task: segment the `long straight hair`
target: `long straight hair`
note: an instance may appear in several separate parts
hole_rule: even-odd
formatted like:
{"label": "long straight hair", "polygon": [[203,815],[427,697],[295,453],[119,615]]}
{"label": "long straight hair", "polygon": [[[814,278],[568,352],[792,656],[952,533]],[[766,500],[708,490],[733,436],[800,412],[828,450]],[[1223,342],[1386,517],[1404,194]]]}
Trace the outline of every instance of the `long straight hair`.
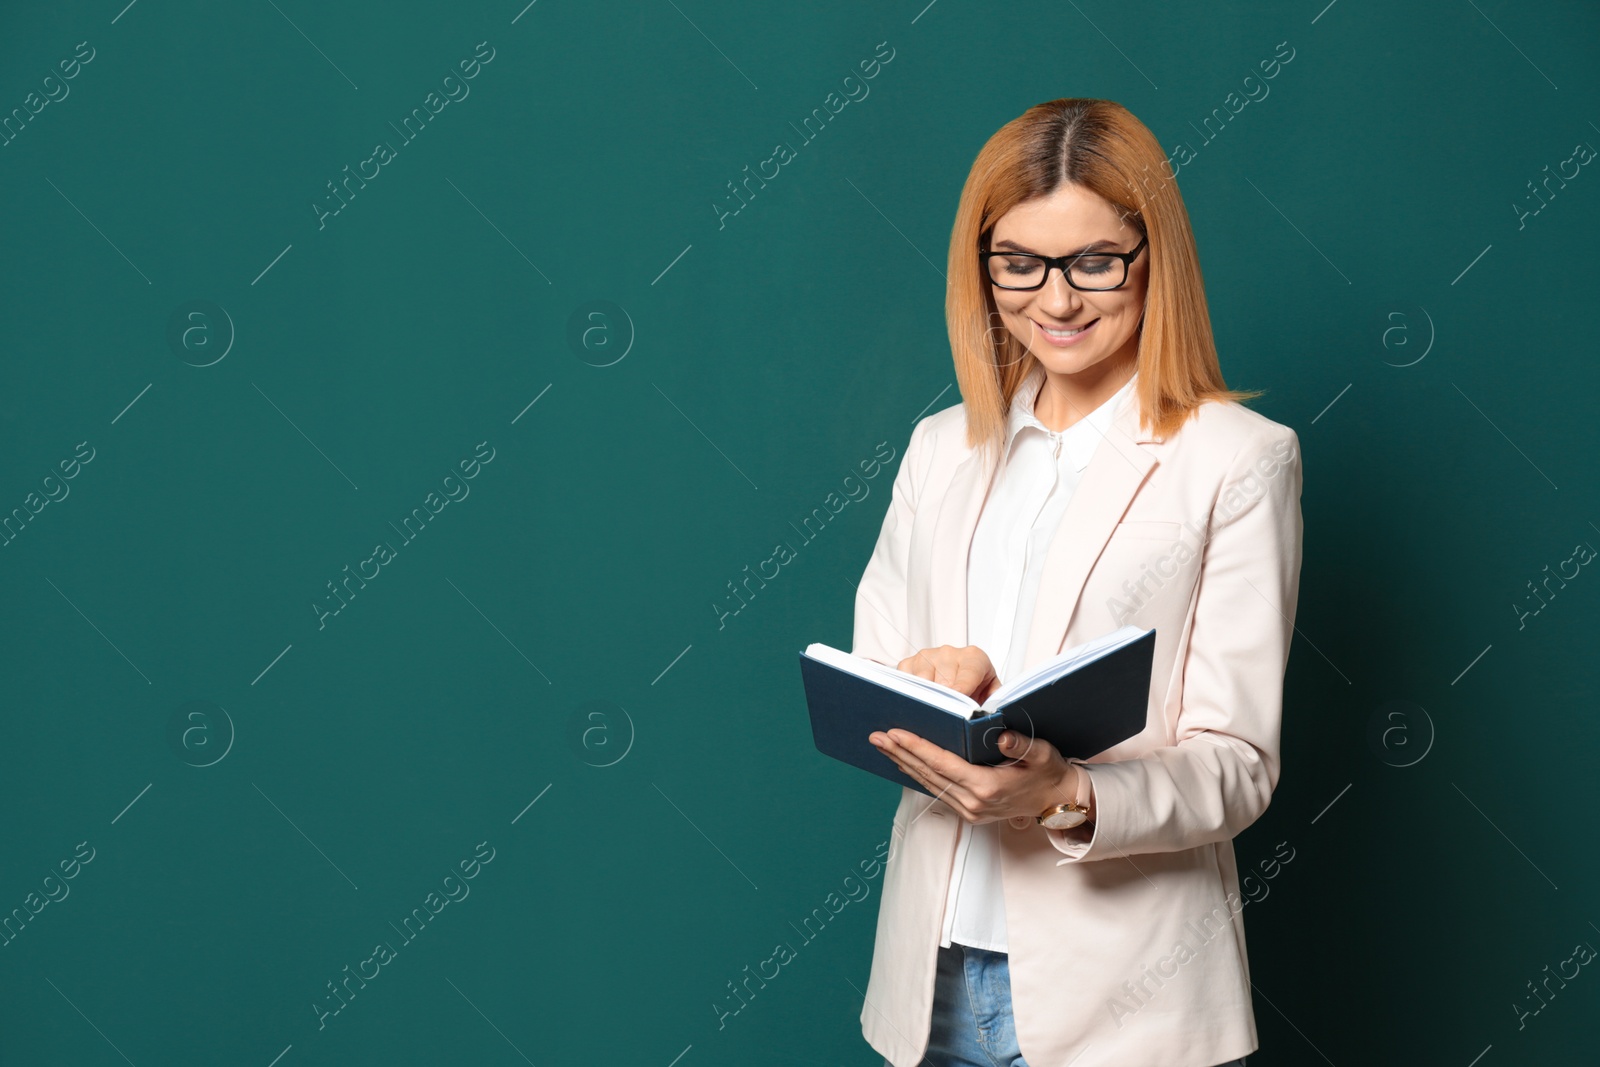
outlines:
{"label": "long straight hair", "polygon": [[997,131],[980,150],[961,192],[949,249],[946,315],[956,374],[966,410],[969,447],[981,447],[997,459],[1011,402],[1035,360],[1024,344],[1001,323],[987,274],[980,267],[977,252],[987,249],[995,223],[1017,204],[1050,194],[1066,183],[1078,184],[1105,199],[1148,240],[1148,286],[1138,337],[1136,388],[1143,426],[1162,438],[1172,435],[1206,400],[1243,401],[1262,392],[1229,390],[1224,383],[1214,343],[1193,231],[1171,168],[1153,133],[1121,104],[1102,99],[1064,98],[1035,105]]}

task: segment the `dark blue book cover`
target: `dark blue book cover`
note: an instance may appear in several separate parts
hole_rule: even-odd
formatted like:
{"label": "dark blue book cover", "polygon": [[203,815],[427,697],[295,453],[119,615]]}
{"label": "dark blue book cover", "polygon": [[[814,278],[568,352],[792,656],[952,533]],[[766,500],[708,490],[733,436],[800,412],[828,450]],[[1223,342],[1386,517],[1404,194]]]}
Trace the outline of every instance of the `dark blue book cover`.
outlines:
{"label": "dark blue book cover", "polygon": [[800,665],[816,748],[822,753],[928,795],[934,795],[868,742],[869,733],[897,728],[907,730],[978,765],[994,765],[1005,761],[997,746],[999,733],[1007,728],[1051,742],[1066,758],[1087,759],[1140,732],[1146,725],[1155,630],[1151,629],[1127,644],[1093,658],[1048,683],[977,718],[966,719],[799,652]]}

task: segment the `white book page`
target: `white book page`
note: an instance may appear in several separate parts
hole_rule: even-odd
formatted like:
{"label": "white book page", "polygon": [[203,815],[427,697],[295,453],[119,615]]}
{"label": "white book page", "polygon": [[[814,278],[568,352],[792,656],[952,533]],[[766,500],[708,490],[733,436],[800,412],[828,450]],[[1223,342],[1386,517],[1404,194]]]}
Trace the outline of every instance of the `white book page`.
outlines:
{"label": "white book page", "polygon": [[1043,662],[1016,679],[996,689],[984,703],[983,710],[991,710],[1026,695],[1074,670],[1140,638],[1149,632],[1148,628],[1125,625],[1098,638],[1062,651],[1057,656]]}
{"label": "white book page", "polygon": [[894,691],[906,695],[964,719],[974,717],[980,706],[969,697],[951,688],[868,659],[850,654],[821,643],[812,643],[803,651],[807,657],[838,668]]}

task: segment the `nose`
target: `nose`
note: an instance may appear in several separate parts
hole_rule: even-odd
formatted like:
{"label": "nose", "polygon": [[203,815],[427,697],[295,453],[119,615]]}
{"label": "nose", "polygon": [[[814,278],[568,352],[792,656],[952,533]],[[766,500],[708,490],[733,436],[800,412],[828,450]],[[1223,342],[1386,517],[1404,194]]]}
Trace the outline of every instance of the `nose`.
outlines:
{"label": "nose", "polygon": [[1058,320],[1068,319],[1081,307],[1082,299],[1078,291],[1068,283],[1063,273],[1057,270],[1051,270],[1045,284],[1037,291],[1036,298],[1042,309]]}

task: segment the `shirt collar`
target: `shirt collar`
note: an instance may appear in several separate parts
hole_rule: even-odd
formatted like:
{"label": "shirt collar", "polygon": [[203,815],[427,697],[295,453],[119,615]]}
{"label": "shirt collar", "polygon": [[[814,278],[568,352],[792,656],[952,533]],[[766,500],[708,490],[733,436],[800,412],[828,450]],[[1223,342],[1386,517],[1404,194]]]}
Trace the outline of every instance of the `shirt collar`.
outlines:
{"label": "shirt collar", "polygon": [[1124,402],[1131,401],[1137,382],[1137,373],[1114,394],[1088,415],[1060,433],[1047,429],[1034,413],[1034,401],[1045,381],[1045,374],[1042,364],[1036,362],[1013,398],[1007,420],[1005,450],[1008,457],[1021,430],[1031,428],[1048,438],[1058,436],[1062,439],[1064,455],[1078,472],[1084,470],[1098,445]]}

